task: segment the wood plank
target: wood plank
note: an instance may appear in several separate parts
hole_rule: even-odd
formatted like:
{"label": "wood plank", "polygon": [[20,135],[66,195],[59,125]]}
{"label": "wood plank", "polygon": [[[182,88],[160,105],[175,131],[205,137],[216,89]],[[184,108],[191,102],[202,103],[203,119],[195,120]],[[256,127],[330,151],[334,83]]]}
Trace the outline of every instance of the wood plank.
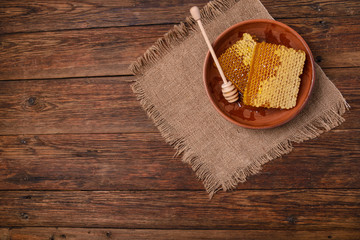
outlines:
{"label": "wood plank", "polygon": [[0,134],[33,133],[65,133],[74,132],[83,133],[110,132],[155,131],[157,131],[142,109],[139,103],[130,88],[130,81],[134,79],[133,77],[112,78],[104,77],[105,78],[83,79],[45,80],[31,81],[10,81],[0,82]]}
{"label": "wood plank", "polygon": [[[29,33],[0,35],[2,50],[0,54],[0,80],[48,78],[81,77],[88,76],[101,76],[131,74],[127,66],[152,45],[154,41],[168,31],[170,25],[154,25],[152,26],[144,26],[113,28],[75,30],[71,31]],[[308,43],[321,67],[348,67],[359,66],[360,58],[360,47],[357,43],[360,36],[360,17],[338,17],[333,18],[289,19],[282,19],[283,22],[295,28],[304,38]]]}
{"label": "wood plank", "polygon": [[[129,86],[134,77],[105,77],[103,78],[90,78],[47,80],[15,81],[0,81],[0,135],[71,133],[107,133],[130,132],[158,132],[140,106]],[[342,68],[340,69],[326,69],[325,71],[346,98],[352,107],[351,111],[345,114],[346,121],[339,129],[360,129],[360,105],[360,68]]]}
{"label": "wood plank", "polygon": [[315,231],[297,231],[275,230],[183,230],[141,229],[123,229],[91,228],[56,228],[28,227],[23,228],[14,228],[10,230],[6,228],[0,229],[0,234],[2,230],[9,237],[4,240],[21,240],[25,239],[30,240],[67,239],[88,240],[123,239],[142,240],[146,239],[169,240],[181,240],[185,239],[200,240],[220,240],[224,239],[231,240],[238,240],[239,238],[249,240],[256,240],[260,239],[265,240],[286,240],[290,239],[295,240],[308,240],[337,239],[358,240],[359,232],[350,230],[337,230]]}
{"label": "wood plank", "polygon": [[2,42],[3,50],[0,54],[0,79],[56,78],[61,77],[99,76],[111,75],[130,74],[128,67],[130,62],[152,45],[158,37],[162,36],[170,27],[165,25],[163,26],[121,28],[89,29],[80,31],[76,30],[60,32],[48,32],[24,34],[18,34],[4,35],[0,36],[0,41]]}
{"label": "wood plank", "polygon": [[[0,9],[4,9],[0,17],[0,22],[5,23],[0,25],[0,33],[47,31],[57,30],[105,27],[124,26],[151,24],[176,23],[183,20],[189,13],[190,6],[197,5],[201,7],[206,4],[209,0],[172,0],[160,2],[156,1],[137,0],[115,1],[117,0],[98,1],[94,0],[78,1],[48,1],[38,0],[25,2],[20,0],[3,0],[0,4]],[[359,14],[360,10],[360,6],[356,0],[345,1],[309,0],[300,0],[296,1],[286,0],[280,0],[275,2],[271,0],[262,0],[262,2],[274,18],[292,18],[317,17],[326,17],[353,16]],[[290,12],[289,9],[297,9]],[[158,13],[154,18],[154,12]]]}
{"label": "wood plank", "polygon": [[10,232],[8,228],[0,228],[0,239],[3,240],[9,240],[10,238]]}
{"label": "wood plank", "polygon": [[185,229],[210,229],[214,228],[221,229],[298,230],[359,230],[360,217],[358,200],[360,196],[360,190],[319,190],[246,190],[216,195],[210,202],[205,192],[183,191],[170,191],[152,192],[148,191],[130,192],[92,191],[19,191],[1,192],[0,199],[0,221],[3,227],[31,226],[86,227]]}
{"label": "wood plank", "polygon": [[[111,134],[52,135],[0,136],[0,190],[136,190],[203,190],[203,186],[189,167],[183,164],[179,158],[172,158],[175,151],[164,142],[160,134],[155,133]],[[359,140],[360,130],[355,131],[333,131],[322,135],[318,138],[294,145],[294,149],[291,153],[264,165],[263,169],[258,175],[249,177],[247,183],[239,184],[238,189],[341,188],[360,188],[360,151]]]}

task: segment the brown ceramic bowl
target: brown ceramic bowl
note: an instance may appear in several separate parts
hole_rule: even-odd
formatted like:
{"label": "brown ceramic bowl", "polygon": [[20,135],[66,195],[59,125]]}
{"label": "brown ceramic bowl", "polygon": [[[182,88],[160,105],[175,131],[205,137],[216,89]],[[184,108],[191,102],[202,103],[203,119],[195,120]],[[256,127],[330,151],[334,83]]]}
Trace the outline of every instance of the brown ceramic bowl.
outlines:
{"label": "brown ceramic bowl", "polygon": [[222,33],[216,40],[213,45],[216,55],[219,56],[229,47],[242,37],[245,32],[256,36],[261,41],[265,41],[269,43],[279,44],[296,49],[302,49],[306,54],[306,60],[303,72],[301,76],[301,82],[296,105],[294,108],[288,110],[260,108],[245,106],[241,103],[228,103],[224,98],[222,94],[221,87],[222,81],[209,51],[205,59],[203,74],[204,81],[206,90],[211,102],[215,108],[224,118],[233,123],[246,128],[259,129],[271,128],[282,125],[295,117],[305,105],[310,95],[314,83],[315,77],[314,62],[312,54],[308,46],[304,40],[295,30],[284,24],[273,20],[263,19],[256,19],[242,22],[234,25]]}

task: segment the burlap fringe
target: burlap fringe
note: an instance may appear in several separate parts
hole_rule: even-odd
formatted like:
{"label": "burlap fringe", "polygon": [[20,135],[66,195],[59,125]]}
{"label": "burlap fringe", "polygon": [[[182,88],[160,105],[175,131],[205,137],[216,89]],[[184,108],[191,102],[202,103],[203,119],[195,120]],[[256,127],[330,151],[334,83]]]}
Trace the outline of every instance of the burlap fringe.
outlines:
{"label": "burlap fringe", "polygon": [[200,159],[192,150],[186,142],[184,138],[180,137],[166,121],[156,109],[155,107],[147,97],[144,91],[139,82],[134,82],[131,86],[134,93],[136,94],[137,98],[150,119],[154,122],[155,125],[159,130],[162,136],[168,144],[170,144],[176,151],[173,157],[182,156],[182,161],[190,165],[196,174],[199,179],[203,181],[205,189],[210,194],[210,199],[220,186],[217,179],[212,175],[210,170],[203,159]]}
{"label": "burlap fringe", "polygon": [[338,126],[346,120],[342,116],[345,112],[345,111],[350,109],[350,106],[343,97],[332,109],[331,109],[321,114],[321,116],[312,120],[301,128],[292,136],[290,138],[283,141],[273,148],[269,150],[267,154],[253,160],[251,165],[244,169],[238,169],[229,181],[225,183],[222,187],[224,191],[233,189],[237,186],[239,182],[245,182],[247,177],[248,176],[256,174],[262,169],[262,165],[274,159],[279,157],[292,151],[293,147],[292,142],[300,143],[306,140],[312,139],[317,137],[323,133],[328,131]]}
{"label": "burlap fringe", "polygon": [[[173,48],[178,45],[182,42],[189,36],[191,32],[196,30],[196,23],[192,17],[187,17],[185,21],[175,26],[161,38],[160,38],[145,52],[143,56],[139,57],[135,62],[130,65],[129,69],[136,75],[142,74],[150,67],[165,55]],[[216,18],[219,15],[223,13],[237,2],[239,0],[216,0],[208,3],[201,11],[201,18],[203,23],[205,24]]]}
{"label": "burlap fringe", "polygon": [[291,137],[283,141],[273,148],[268,151],[268,153],[256,159],[253,159],[252,163],[245,169],[241,168],[236,170],[231,179],[225,182],[221,182],[212,175],[210,170],[206,163],[206,160],[202,159],[191,149],[190,144],[187,144],[185,139],[177,135],[177,134],[156,109],[147,98],[141,86],[137,81],[132,86],[133,91],[137,96],[142,106],[148,115],[153,121],[155,125],[159,130],[166,142],[176,149],[175,157],[181,155],[184,162],[190,165],[198,177],[204,184],[205,189],[209,194],[210,198],[218,191],[222,189],[225,191],[235,189],[239,182],[245,182],[247,177],[258,173],[262,169],[262,165],[272,160],[292,151],[293,147],[292,142],[300,143],[306,140],[318,137],[319,135],[332,129],[338,126],[346,120],[342,116],[350,107],[348,103],[343,99],[339,102],[331,109],[324,113],[319,117],[312,120],[309,124],[305,125],[300,129]]}
{"label": "burlap fringe", "polygon": [[[211,198],[215,192],[219,190],[221,186],[216,178],[211,173],[210,169],[205,163],[205,161],[199,158],[186,143],[184,138],[177,136],[176,132],[172,130],[172,128],[165,120],[146,96],[144,91],[138,81],[135,81],[131,86],[133,91],[137,97],[150,119],[152,119],[155,125],[159,130],[165,141],[171,145],[176,151],[174,157],[181,155],[183,162],[188,163],[192,168],[199,179],[203,181],[206,190],[209,194]],[[184,22],[177,25],[154,43],[146,52],[133,63],[130,65],[129,69],[136,75],[141,75],[160,59],[185,40],[193,31],[197,31],[196,23],[192,17],[187,17]],[[200,10],[203,24],[207,24],[221,14],[222,14],[240,0],[215,0],[210,2]]]}
{"label": "burlap fringe", "polygon": [[[139,101],[149,117],[151,118],[165,140],[169,144],[176,149],[175,157],[181,155],[183,162],[190,164],[197,176],[204,184],[206,190],[209,194],[210,198],[218,191],[222,189],[225,191],[233,189],[237,186],[239,182],[245,182],[247,177],[251,175],[256,174],[260,171],[262,165],[274,159],[290,152],[293,148],[291,142],[301,142],[305,140],[317,137],[322,133],[331,129],[341,124],[345,120],[340,116],[350,107],[344,99],[340,102],[332,109],[303,127],[289,139],[285,140],[272,149],[265,155],[253,160],[253,163],[244,169],[237,169],[229,181],[221,182],[215,178],[205,160],[200,158],[191,148],[189,144],[187,144],[185,139],[178,135],[166,121],[147,97],[139,82],[135,81],[131,86]],[[138,58],[137,61],[130,65],[130,70],[136,75],[141,75],[149,68],[176,46],[186,39],[192,31],[196,31],[196,22],[189,16],[185,21],[176,26],[161,38],[156,41],[154,45],[147,50],[143,56]],[[208,3],[201,11],[202,20],[204,24],[209,22],[235,4],[239,0],[216,0]]]}

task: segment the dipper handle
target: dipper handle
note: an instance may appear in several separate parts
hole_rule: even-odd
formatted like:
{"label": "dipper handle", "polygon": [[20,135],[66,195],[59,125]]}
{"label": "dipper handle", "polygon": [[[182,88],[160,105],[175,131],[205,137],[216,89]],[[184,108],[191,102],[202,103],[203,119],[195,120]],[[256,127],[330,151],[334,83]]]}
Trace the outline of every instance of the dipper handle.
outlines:
{"label": "dipper handle", "polygon": [[216,55],[213,48],[207,35],[200,19],[201,19],[199,7],[195,6],[190,9],[190,12],[193,18],[195,19],[199,26],[202,34],[204,38],[209,50],[216,65],[219,72],[224,83],[226,83],[228,82],[219,63]]}

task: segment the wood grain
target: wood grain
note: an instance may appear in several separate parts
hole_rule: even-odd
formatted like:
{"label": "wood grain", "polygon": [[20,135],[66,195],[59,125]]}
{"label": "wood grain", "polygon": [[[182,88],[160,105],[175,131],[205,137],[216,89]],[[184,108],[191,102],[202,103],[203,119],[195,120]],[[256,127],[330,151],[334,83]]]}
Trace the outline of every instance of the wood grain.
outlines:
{"label": "wood grain", "polygon": [[158,37],[162,36],[170,27],[165,25],[163,26],[121,28],[89,29],[80,31],[48,32],[25,34],[18,34],[4,35],[0,36],[3,51],[0,54],[0,79],[56,78],[61,77],[96,76],[130,74],[128,67],[131,61],[152,45]]}
{"label": "wood grain", "polygon": [[[7,34],[0,36],[1,47],[0,58],[0,80],[48,78],[82,77],[89,76],[127,75],[132,73],[128,70],[129,63],[134,61],[160,37],[170,29],[171,25],[155,25],[151,26],[143,26],[76,30],[71,30],[56,32],[50,32]],[[360,66],[360,47],[357,43],[360,36],[360,17],[353,16],[351,17],[296,19],[283,19],[282,22],[288,24],[300,33],[308,43],[318,63],[323,67],[349,67]]]}
{"label": "wood grain", "polygon": [[207,195],[204,191],[196,192],[168,191],[154,192],[150,191],[128,192],[96,191],[63,191],[59,192],[47,191],[2,191],[0,197],[0,221],[3,227],[17,226],[100,227],[122,228],[185,229],[189,228],[202,229],[218,229],[301,230],[359,230],[360,217],[359,212],[359,204],[360,190],[329,190],[314,189],[310,190],[246,190],[216,195],[210,202]]}
{"label": "wood grain", "polygon": [[182,240],[186,239],[197,240],[221,240],[225,239],[230,240],[238,240],[239,238],[249,240],[256,240],[260,239],[265,240],[286,240],[290,239],[295,240],[326,240],[330,239],[335,240],[358,240],[359,231],[349,230],[335,230],[313,231],[260,230],[165,230],[143,229],[122,229],[90,228],[55,228],[51,227],[47,228],[37,227],[26,227],[22,228],[16,228],[10,229],[6,228],[0,229],[0,233],[4,233],[2,240],[21,240],[25,239],[30,240],[57,240],[61,239],[92,240],[125,239],[140,240],[148,239],[167,240]]}
{"label": "wood grain", "polygon": [[105,78],[52,80],[26,81],[11,81],[1,82],[0,95],[0,134],[37,133],[69,133],[73,132],[82,133],[95,133],[143,131],[157,131],[142,109],[139,103],[130,88],[130,82],[134,77],[111,78],[105,77]]}
{"label": "wood grain", "polygon": [[[197,180],[193,171],[178,158],[173,159],[174,150],[164,142],[159,133],[112,134],[50,135],[0,136],[0,190],[145,190],[203,190],[203,185]],[[263,169],[258,175],[249,177],[247,183],[239,184],[238,189],[263,189],[322,188],[360,188],[360,154],[359,137],[360,131],[356,131],[333,131],[322,135],[318,138],[294,145],[294,149],[291,153],[264,165]]]}
{"label": "wood grain", "polygon": [[360,35],[358,18],[360,5],[355,1],[296,0],[262,1],[273,16],[295,28],[308,42],[317,61],[342,92],[352,107],[352,111],[344,116],[348,121],[336,130],[301,144],[295,144],[294,152],[267,164],[259,175],[253,176],[234,193],[218,193],[211,202],[191,169],[172,157],[174,150],[166,144],[140,107],[129,87],[132,77],[71,78],[76,77],[128,75],[129,64],[175,23],[182,20],[193,4],[201,6],[207,1],[172,0],[160,2],[140,0],[111,1],[46,1],[38,0],[26,2],[5,0],[0,2],[0,79],[18,81],[2,81],[0,87],[0,175],[0,240],[33,239],[204,239],[298,239],[358,239],[360,222],[359,193],[359,130],[343,130],[359,128],[359,71],[360,49],[357,43]]}
{"label": "wood grain", "polygon": [[[37,0],[24,2],[20,0],[3,0],[0,4],[2,11],[0,15],[0,33],[28,32],[41,31],[106,27],[172,23],[176,23],[183,20],[188,15],[190,7],[196,5],[200,7],[206,4],[209,0],[176,0],[160,1],[133,0],[119,1],[115,0],[99,1],[94,0],[78,1],[73,0],[67,1],[49,1]],[[279,0],[275,2],[271,0],[262,0],[262,2],[275,19],[279,19],[283,18],[326,17],[352,16],[360,14],[360,6],[356,0],[345,1],[309,0],[294,1],[288,0]],[[297,9],[291,11],[288,9]]]}
{"label": "wood grain", "polygon": [[[107,133],[130,132],[158,132],[140,106],[130,88],[130,83],[135,77],[103,77],[101,78],[82,78],[51,80],[11,81],[2,81],[0,89],[0,135],[72,133]],[[343,68],[341,69],[326,69],[325,71],[342,93],[352,107],[351,111],[345,114],[346,121],[339,129],[360,129],[360,105],[360,90],[359,86],[360,78],[360,68]]]}
{"label": "wood grain", "polygon": [[360,239],[360,147],[359,143],[360,123],[360,45],[360,5],[358,0],[341,1],[313,0],[261,0],[273,17],[291,26],[303,36],[312,50],[316,60],[343,94],[352,107],[345,115],[346,122],[338,128],[315,139],[294,145],[293,152],[266,164],[260,174],[251,177],[234,192],[218,192],[211,201],[191,169],[178,158],[173,159],[174,150],[165,142],[139,105],[129,86],[134,79],[128,69],[128,65],[174,25],[189,15],[189,8],[193,5],[203,6],[208,0],[180,0],[158,1],[136,0],[83,0],[36,0],[32,1],[4,0],[0,2],[0,79],[0,105],[0,240],[81,239],[262,239]]}

